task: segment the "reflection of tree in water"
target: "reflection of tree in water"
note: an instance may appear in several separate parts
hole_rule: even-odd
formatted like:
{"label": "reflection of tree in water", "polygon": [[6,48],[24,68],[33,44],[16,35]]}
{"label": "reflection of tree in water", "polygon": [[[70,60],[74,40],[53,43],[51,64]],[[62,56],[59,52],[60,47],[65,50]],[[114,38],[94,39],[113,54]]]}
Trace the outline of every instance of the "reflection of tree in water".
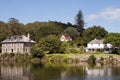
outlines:
{"label": "reflection of tree in water", "polygon": [[61,74],[61,79],[64,80],[77,80],[81,79],[82,80],[83,79],[84,80],[84,76],[85,74],[84,70],[84,66],[77,66],[73,65],[75,66],[69,66],[69,69],[65,70],[67,71],[62,71]]}
{"label": "reflection of tree in water", "polygon": [[113,66],[112,73],[112,75],[119,76],[120,76],[120,66]]}
{"label": "reflection of tree in water", "polygon": [[60,78],[61,70],[62,69],[64,69],[64,67],[58,66],[59,64],[58,65],[52,64],[54,65],[48,64],[44,64],[43,66],[40,62],[40,64],[32,64],[31,71],[32,76],[31,80],[55,80],[59,78]]}
{"label": "reflection of tree in water", "polygon": [[82,67],[78,66],[79,67],[67,65],[65,64],[66,65],[62,64],[58,63],[59,64],[55,63],[51,63],[53,64],[43,64],[45,65],[39,64],[32,64],[32,66],[30,70],[31,76],[32,74],[31,80],[70,80],[68,79],[75,77],[73,78],[78,77],[79,77],[79,78],[83,76],[84,75],[83,72],[83,67],[81,66]]}
{"label": "reflection of tree in water", "polygon": [[[0,80],[110,80],[110,79],[107,78],[111,78],[111,80],[115,80],[119,80],[118,77],[119,79],[120,71],[119,73],[120,68],[115,66],[106,66],[108,65],[102,66],[97,64],[96,66],[92,67],[84,65],[79,65],[68,64],[52,63],[46,64],[38,63],[40,64],[25,63],[19,64],[11,63],[7,64],[9,63],[2,63],[0,67]],[[117,77],[116,79],[115,77],[116,75]]]}

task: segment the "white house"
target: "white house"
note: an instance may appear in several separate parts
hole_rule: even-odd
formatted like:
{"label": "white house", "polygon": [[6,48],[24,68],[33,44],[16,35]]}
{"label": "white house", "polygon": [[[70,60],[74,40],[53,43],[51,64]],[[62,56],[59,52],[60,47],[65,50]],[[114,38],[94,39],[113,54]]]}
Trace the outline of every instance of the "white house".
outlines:
{"label": "white house", "polygon": [[72,41],[72,38],[68,35],[62,35],[60,39],[60,41]]}
{"label": "white house", "polygon": [[112,48],[112,45],[108,43],[106,44],[103,43],[103,40],[95,39],[91,41],[87,44],[86,50],[85,48],[86,52],[92,52],[97,50],[98,51],[104,51],[106,46],[108,48],[110,48],[108,49]]}

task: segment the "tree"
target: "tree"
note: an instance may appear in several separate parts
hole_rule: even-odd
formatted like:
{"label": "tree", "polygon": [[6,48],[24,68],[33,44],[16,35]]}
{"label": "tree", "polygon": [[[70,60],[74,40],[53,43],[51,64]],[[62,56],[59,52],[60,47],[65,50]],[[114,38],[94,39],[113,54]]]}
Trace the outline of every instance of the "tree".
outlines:
{"label": "tree", "polygon": [[53,35],[49,35],[46,37],[41,39],[39,43],[40,45],[41,50],[47,52],[48,54],[55,53],[63,53],[61,45],[62,45],[62,42],[60,41],[58,36]]}
{"label": "tree", "polygon": [[24,25],[18,22],[20,21],[14,18],[10,18],[7,24],[9,29],[11,30],[11,34],[9,34],[9,36],[16,35],[22,35],[24,32]]}
{"label": "tree", "polygon": [[83,38],[84,44],[86,44],[90,41],[96,38],[98,39],[102,39],[105,38],[108,33],[103,27],[99,26],[92,26],[94,27],[90,27],[85,30],[84,30],[83,34]]}
{"label": "tree", "polygon": [[79,32],[79,36],[82,37],[82,34],[84,30],[84,22],[83,15],[81,10],[79,10],[78,13],[75,18],[77,28]]}
{"label": "tree", "polygon": [[8,24],[9,23],[10,24],[14,24],[19,23],[19,20],[18,20],[14,18],[9,18]]}
{"label": "tree", "polygon": [[73,44],[78,47],[83,46],[83,39],[81,37],[77,37],[73,40]]}
{"label": "tree", "polygon": [[104,43],[109,43],[113,45],[113,49],[112,53],[119,54],[120,54],[120,33],[109,33],[105,39],[104,38]]}
{"label": "tree", "polygon": [[68,26],[67,24],[55,21],[51,21],[47,22],[39,22],[29,23],[25,25],[25,28],[27,29],[25,29],[28,34],[28,31],[31,35],[31,38],[36,41],[39,41],[39,39],[43,38],[49,35],[57,35],[57,36],[61,35]]}
{"label": "tree", "polygon": [[40,44],[35,44],[31,49],[31,51],[30,52],[33,58],[38,57],[39,58],[43,58],[45,56],[45,52],[44,54],[42,50],[41,52]]}
{"label": "tree", "polygon": [[64,32],[65,32],[66,35],[70,35],[72,38],[73,39],[76,37],[78,32],[76,28],[71,27],[67,27]]}
{"label": "tree", "polygon": [[[10,31],[7,26],[6,23],[5,23],[2,21],[0,21],[0,42],[2,41],[6,38],[9,33],[10,35],[10,32],[8,31]],[[0,44],[0,53],[1,51],[1,45],[2,47],[1,42]]]}
{"label": "tree", "polygon": [[32,53],[33,57],[37,57],[41,58],[46,54],[59,53],[63,53],[64,51],[62,47],[61,48],[62,42],[59,40],[58,36],[52,35],[48,35],[48,36],[43,38],[37,43],[33,46],[31,50],[31,55]]}
{"label": "tree", "polygon": [[115,47],[120,47],[120,33],[109,33],[105,39],[104,38],[104,43],[110,43]]}
{"label": "tree", "polygon": [[50,26],[41,26],[37,31],[37,40],[38,40],[45,37],[49,35],[55,35],[59,36],[63,31],[63,29],[61,27],[49,25]]}

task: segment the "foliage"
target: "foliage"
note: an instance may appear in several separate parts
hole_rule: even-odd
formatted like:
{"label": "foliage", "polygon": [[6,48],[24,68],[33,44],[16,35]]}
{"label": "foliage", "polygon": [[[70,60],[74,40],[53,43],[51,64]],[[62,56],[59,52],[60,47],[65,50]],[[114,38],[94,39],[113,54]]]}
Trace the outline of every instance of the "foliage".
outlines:
{"label": "foliage", "polygon": [[41,58],[45,56],[45,54],[58,53],[63,53],[64,51],[62,47],[61,48],[61,43],[58,37],[54,35],[50,35],[48,36],[44,38],[43,38],[31,48],[31,53],[33,57],[37,57]]}
{"label": "foliage", "polygon": [[33,58],[38,57],[39,58],[43,58],[45,55],[41,50],[39,46],[41,46],[39,44],[35,44],[31,49],[31,51],[30,52]]}
{"label": "foliage", "polygon": [[85,30],[84,30],[83,34],[83,38],[84,44],[86,44],[90,41],[96,38],[98,39],[102,39],[105,38],[108,33],[103,27],[99,26],[92,26],[94,27],[90,27]]}
{"label": "foliage", "polygon": [[79,47],[83,45],[83,39],[80,37],[76,37],[73,41],[73,45]]}
{"label": "foliage", "polygon": [[71,52],[69,53],[74,53],[72,54],[77,53],[78,53],[78,50],[77,50],[73,48],[68,50]]}
{"label": "foliage", "polygon": [[79,32],[79,36],[82,37],[82,34],[84,30],[84,22],[85,24],[83,17],[82,11],[80,10],[79,9],[78,13],[75,18],[77,28]]}
{"label": "foliage", "polygon": [[30,55],[26,54],[22,54],[18,53],[14,54],[16,53],[5,53],[0,55],[0,60],[7,61],[19,61],[17,62],[22,61],[29,61],[31,59]]}
{"label": "foliage", "polygon": [[64,52],[62,46],[61,48],[62,43],[59,39],[59,37],[54,35],[50,35],[46,37],[41,39],[39,43],[40,45],[41,50],[47,52],[48,54],[53,53],[63,53]]}
{"label": "foliage", "polygon": [[88,59],[88,64],[95,64],[96,62],[96,57],[93,55],[91,55]]}
{"label": "foliage", "polygon": [[67,26],[67,25],[63,23],[50,21],[48,22],[39,22],[29,23],[25,25],[26,31],[27,33],[28,31],[31,35],[31,38],[36,41],[38,42],[40,39],[45,37],[49,35],[58,35],[56,36],[61,35],[61,32],[62,34],[65,28],[66,30]]}
{"label": "foliage", "polygon": [[60,35],[63,31],[64,30],[60,27],[56,27],[55,25],[50,25],[48,26],[42,26],[37,30],[37,34],[38,38],[37,40],[38,40],[45,37],[49,35],[58,35],[56,36]]}
{"label": "foliage", "polygon": [[10,18],[7,24],[7,25],[11,32],[11,35],[9,36],[16,35],[22,35],[24,31],[24,25],[18,22],[20,21],[14,18]]}
{"label": "foliage", "polygon": [[120,54],[120,49],[119,51],[120,47],[120,33],[110,33],[110,35],[109,33],[105,39],[104,38],[104,43],[111,43],[113,46],[113,52],[112,53],[116,54]]}
{"label": "foliage", "polygon": [[115,47],[120,47],[120,33],[112,33],[108,34],[104,41],[104,43],[110,43]]}
{"label": "foliage", "polygon": [[68,48],[72,47],[72,43],[70,42],[62,42],[62,47]]}
{"label": "foliage", "polygon": [[9,29],[8,28],[7,24],[1,21],[0,22],[0,41],[4,40],[7,36],[7,35],[11,34]]}
{"label": "foliage", "polygon": [[68,36],[72,37],[73,40],[77,35],[78,32],[76,28],[71,27],[67,27],[64,31],[66,35],[70,35]]}

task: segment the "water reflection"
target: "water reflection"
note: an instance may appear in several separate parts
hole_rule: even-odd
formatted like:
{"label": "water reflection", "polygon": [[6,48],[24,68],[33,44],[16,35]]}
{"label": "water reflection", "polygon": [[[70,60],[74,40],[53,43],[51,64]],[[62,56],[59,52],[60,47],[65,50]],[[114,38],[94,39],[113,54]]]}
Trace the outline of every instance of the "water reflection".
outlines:
{"label": "water reflection", "polygon": [[38,63],[40,64],[28,63],[1,63],[0,66],[0,80],[120,80],[120,71],[119,73],[120,68],[119,66],[107,65],[102,66],[99,64],[98,64],[94,66],[92,66],[92,67],[85,63],[79,64],[70,64],[50,63],[46,64]]}
{"label": "water reflection", "polygon": [[112,69],[109,67],[105,66],[102,68],[101,66],[97,66],[93,68],[86,67],[86,69],[85,69],[87,74],[86,79],[87,80],[93,79],[98,80],[111,80],[111,75],[112,77],[111,72],[112,74]]}
{"label": "water reflection", "polygon": [[0,80],[30,80],[29,77],[29,69],[30,69],[29,65],[24,64],[20,64],[8,63],[2,63],[0,67],[0,72],[1,72],[0,76]]}

